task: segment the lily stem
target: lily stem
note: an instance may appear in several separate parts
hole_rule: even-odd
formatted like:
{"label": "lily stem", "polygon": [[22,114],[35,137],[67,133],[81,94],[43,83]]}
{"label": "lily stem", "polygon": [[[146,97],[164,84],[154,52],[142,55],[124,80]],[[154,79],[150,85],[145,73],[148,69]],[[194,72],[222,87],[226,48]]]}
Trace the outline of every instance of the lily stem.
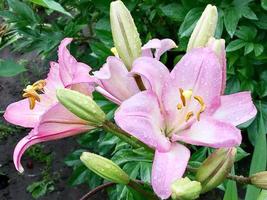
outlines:
{"label": "lily stem", "polygon": [[235,181],[242,184],[251,184],[251,180],[250,177],[245,177],[241,175],[240,176],[236,175],[228,174],[227,177],[227,179]]}
{"label": "lily stem", "polygon": [[102,126],[103,129],[115,135],[132,146],[132,147],[136,148],[140,148],[142,147],[152,152],[154,152],[154,150],[143,143],[136,138],[130,135],[126,132],[124,131],[115,124],[108,120],[104,122]]}

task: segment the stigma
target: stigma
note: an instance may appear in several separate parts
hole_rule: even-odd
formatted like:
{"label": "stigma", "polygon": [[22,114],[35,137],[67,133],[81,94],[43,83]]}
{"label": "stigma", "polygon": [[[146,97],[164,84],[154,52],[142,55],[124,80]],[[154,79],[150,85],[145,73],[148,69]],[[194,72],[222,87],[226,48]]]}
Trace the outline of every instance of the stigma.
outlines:
{"label": "stigma", "polygon": [[45,80],[39,80],[31,85],[27,85],[25,89],[23,91],[23,95],[21,95],[25,98],[28,98],[29,102],[29,107],[32,111],[33,110],[36,104],[36,101],[40,102],[41,101],[40,94],[38,93],[43,92],[45,91],[43,90],[46,84]]}

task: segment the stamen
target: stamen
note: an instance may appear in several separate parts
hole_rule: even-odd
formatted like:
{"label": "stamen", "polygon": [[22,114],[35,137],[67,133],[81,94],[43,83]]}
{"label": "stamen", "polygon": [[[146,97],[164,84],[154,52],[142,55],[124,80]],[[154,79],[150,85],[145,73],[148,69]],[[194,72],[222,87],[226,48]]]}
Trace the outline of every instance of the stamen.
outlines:
{"label": "stamen", "polygon": [[24,92],[22,96],[25,98],[28,98],[29,102],[29,105],[30,109],[34,109],[35,105],[36,105],[36,101],[40,102],[41,98],[40,100],[40,94],[39,96],[38,92],[44,92],[44,87],[46,84],[45,80],[40,80],[31,85],[29,85],[22,91]]}
{"label": "stamen", "polygon": [[182,102],[183,106],[186,106],[186,100],[183,94],[184,90],[181,88],[179,88],[180,95]]}
{"label": "stamen", "polygon": [[177,109],[180,110],[182,109],[183,105],[179,103],[177,105]]}
{"label": "stamen", "polygon": [[113,54],[117,57],[119,57],[119,55],[117,49],[114,47],[113,47],[110,49]]}
{"label": "stamen", "polygon": [[193,118],[193,114],[194,115],[192,111],[190,111],[190,112],[186,114],[185,120],[187,123],[192,116]]}
{"label": "stamen", "polygon": [[198,122],[200,119],[200,115],[203,111],[204,113],[204,111],[206,107],[206,106],[202,97],[200,96],[194,96],[194,99],[197,100],[201,107],[199,111],[197,113],[197,118]]}

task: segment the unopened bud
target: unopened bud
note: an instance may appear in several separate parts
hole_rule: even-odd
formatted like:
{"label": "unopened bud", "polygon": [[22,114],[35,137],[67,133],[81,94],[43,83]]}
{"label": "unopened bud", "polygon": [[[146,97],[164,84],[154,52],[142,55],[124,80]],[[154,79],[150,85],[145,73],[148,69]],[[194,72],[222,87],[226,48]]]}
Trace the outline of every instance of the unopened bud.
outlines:
{"label": "unopened bud", "polygon": [[127,185],[129,183],[130,179],[129,177],[120,167],[110,160],[98,155],[91,153],[87,152],[83,152],[80,158],[80,159],[88,168],[101,177],[107,180],[111,181],[115,183]]}
{"label": "unopened bud", "polygon": [[119,0],[117,1],[111,2],[110,9],[110,15],[111,27],[114,44],[117,50],[119,57],[121,58],[128,69],[129,71],[131,68],[131,66],[134,60],[141,55],[141,41],[136,27],[133,19],[130,13],[123,3],[123,2]]}
{"label": "unopened bud", "polygon": [[105,114],[92,98],[76,91],[68,89],[58,89],[57,92],[57,97],[60,103],[65,107],[71,112],[80,118],[86,121],[90,124],[96,126],[101,126],[102,124],[105,120]]}
{"label": "unopened bud", "polygon": [[206,45],[208,47],[215,52],[219,59],[220,58],[223,56],[225,56],[225,40],[223,39],[215,39],[214,37],[210,37]]}
{"label": "unopened bud", "polygon": [[236,152],[236,148],[221,148],[214,151],[202,164],[198,169],[196,175],[196,180],[200,182],[201,182],[202,188],[201,194],[202,193],[204,193],[216,187],[222,183],[227,176],[231,169],[234,163],[235,159]]}
{"label": "unopened bud", "polygon": [[250,177],[251,184],[252,184],[259,188],[267,190],[267,171],[262,171],[264,172],[261,172],[254,174],[251,176]]}
{"label": "unopened bud", "polygon": [[179,179],[178,180],[174,182],[171,186],[172,194],[172,199],[177,200],[193,200],[198,198],[200,194],[201,190],[201,183],[197,181],[192,181],[187,177]]}
{"label": "unopened bud", "polygon": [[206,7],[197,23],[189,40],[188,46],[187,47],[187,51],[188,51],[194,48],[200,47],[204,47],[208,41],[210,37],[214,36],[216,28],[218,17],[217,9],[216,6],[209,5],[206,6]]}

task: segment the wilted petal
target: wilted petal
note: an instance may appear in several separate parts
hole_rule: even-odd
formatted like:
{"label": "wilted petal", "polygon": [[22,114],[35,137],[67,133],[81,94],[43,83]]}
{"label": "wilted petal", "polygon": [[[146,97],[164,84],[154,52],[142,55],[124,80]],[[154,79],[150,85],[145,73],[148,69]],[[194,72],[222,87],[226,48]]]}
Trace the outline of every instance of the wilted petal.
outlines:
{"label": "wilted petal", "polygon": [[235,126],[236,126],[245,122],[251,119],[256,115],[257,111],[253,103],[250,92],[240,92],[234,94],[222,96],[221,99],[221,104],[220,106],[213,115],[213,117],[219,120],[227,122]]}
{"label": "wilted petal", "polygon": [[160,99],[161,99],[162,91],[165,81],[169,79],[169,74],[170,74],[168,69],[165,65],[158,61],[152,58],[146,57],[140,57],[134,61],[133,66],[131,73],[132,74],[137,74],[141,76],[144,82],[144,83],[147,87],[147,89],[149,89],[156,93],[159,98]]}
{"label": "wilted petal", "polygon": [[106,93],[108,93],[116,99],[120,101],[120,102],[126,99],[127,99],[138,92],[139,90],[133,77],[128,76],[129,73],[127,69],[120,59],[119,59],[115,57],[111,56],[107,58],[107,61],[99,71],[95,72],[94,71],[94,76],[101,82],[100,87],[102,87],[106,92],[101,94],[105,95],[106,97]]}
{"label": "wilted petal", "polygon": [[44,105],[37,102],[34,109],[32,111],[29,107],[29,104],[28,99],[25,99],[11,104],[7,107],[5,112],[4,115],[5,120],[13,124],[28,128],[33,128],[38,122],[41,115],[45,112],[47,108]]}
{"label": "wilted petal", "polygon": [[148,145],[157,149],[160,151],[167,151],[170,147],[170,143],[169,141],[162,132],[163,126],[163,118],[160,112],[158,101],[156,95],[148,91],[138,93],[129,99],[123,102],[115,114],[115,120],[118,125],[124,130],[137,138]]}
{"label": "wilted petal", "polygon": [[156,151],[152,169],[152,186],[155,192],[160,198],[165,199],[169,198],[171,194],[171,184],[178,179],[182,177],[185,171],[188,162],[190,157],[190,152],[186,147],[182,145],[177,143],[172,143],[170,151],[162,153],[163,152]]}
{"label": "wilted petal", "polygon": [[177,46],[173,40],[169,39],[163,39],[161,40],[157,39],[153,39],[149,41],[142,47],[142,56],[151,57],[153,57],[153,54],[151,49],[156,49],[154,55],[155,59],[159,60],[161,55],[165,53],[167,51],[173,48],[177,47]]}
{"label": "wilted petal", "polygon": [[224,122],[214,119],[207,117],[203,117],[199,120],[201,121],[196,122],[188,129],[180,133],[174,134],[172,138],[172,140],[176,141],[180,141],[191,144],[195,145],[206,146],[216,148],[227,147],[231,147],[240,145],[242,139],[241,135],[240,130],[235,127],[229,123]]}

